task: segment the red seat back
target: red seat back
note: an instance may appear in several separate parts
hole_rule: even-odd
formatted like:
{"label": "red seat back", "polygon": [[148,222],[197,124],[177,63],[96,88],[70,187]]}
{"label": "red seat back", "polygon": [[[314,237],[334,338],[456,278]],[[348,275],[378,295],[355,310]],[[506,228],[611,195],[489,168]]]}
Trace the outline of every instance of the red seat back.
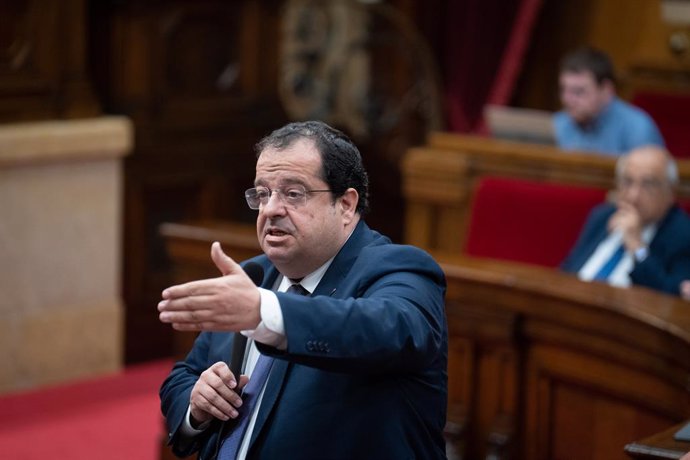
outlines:
{"label": "red seat back", "polygon": [[679,207],[685,211],[686,213],[690,214],[690,200],[689,198],[685,198],[678,201],[678,203]]}
{"label": "red seat back", "polygon": [[606,189],[494,177],[485,177],[479,181],[475,189],[465,249],[466,254],[473,256],[510,260],[552,267],[558,266],[574,244],[588,214],[593,207],[605,200]]}
{"label": "red seat back", "polygon": [[645,92],[640,92],[633,97],[632,103],[646,111],[656,122],[665,141],[667,148],[674,157],[683,158],[690,158],[690,145],[687,134],[690,130],[690,96],[686,95]]}

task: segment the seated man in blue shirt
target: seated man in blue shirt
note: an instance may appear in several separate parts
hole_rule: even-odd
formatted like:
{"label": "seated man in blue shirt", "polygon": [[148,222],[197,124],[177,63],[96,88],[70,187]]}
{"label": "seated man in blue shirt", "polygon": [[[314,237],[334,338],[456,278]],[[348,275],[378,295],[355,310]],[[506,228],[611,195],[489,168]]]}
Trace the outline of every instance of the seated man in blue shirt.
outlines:
{"label": "seated man in blue shirt", "polygon": [[593,48],[585,47],[566,56],[561,63],[559,82],[560,97],[563,109],[554,115],[554,125],[557,142],[559,147],[566,150],[582,150],[617,156],[640,146],[649,145],[664,146],[664,141],[655,123],[647,113],[623,101],[616,96],[614,69],[609,57],[604,53]]}

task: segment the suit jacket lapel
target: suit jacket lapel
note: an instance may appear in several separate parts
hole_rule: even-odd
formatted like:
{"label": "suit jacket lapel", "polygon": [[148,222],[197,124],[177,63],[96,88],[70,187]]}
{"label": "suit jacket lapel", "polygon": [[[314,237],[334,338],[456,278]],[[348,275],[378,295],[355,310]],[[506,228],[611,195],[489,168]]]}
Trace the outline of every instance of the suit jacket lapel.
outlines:
{"label": "suit jacket lapel", "polygon": [[[259,407],[256,421],[252,431],[249,449],[251,449],[258,436],[262,430],[282,390],[290,363],[283,360],[274,358],[274,360]],[[268,266],[262,287],[266,289],[273,289],[278,276],[280,275],[277,269],[265,258]]]}
{"label": "suit jacket lapel", "polygon": [[574,273],[578,273],[589,260],[601,242],[608,237],[608,229],[607,222],[615,210],[615,209],[610,212],[607,212],[603,219],[603,225],[600,225],[590,238],[579,257],[575,266]]}
{"label": "suit jacket lapel", "polygon": [[317,287],[313,295],[323,295],[330,296],[334,295],[341,283],[341,280],[345,278],[353,265],[355,260],[359,255],[363,247],[369,244],[374,239],[375,232],[371,231],[361,219],[352,234],[348,240],[336,256]]}

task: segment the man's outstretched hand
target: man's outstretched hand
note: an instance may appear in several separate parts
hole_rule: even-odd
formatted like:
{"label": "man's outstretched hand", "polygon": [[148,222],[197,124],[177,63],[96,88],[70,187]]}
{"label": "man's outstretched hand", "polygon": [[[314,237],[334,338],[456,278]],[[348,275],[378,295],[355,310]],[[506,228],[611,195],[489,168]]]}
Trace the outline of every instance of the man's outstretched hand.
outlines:
{"label": "man's outstretched hand", "polygon": [[260,295],[258,289],[239,264],[223,252],[219,242],[213,242],[211,249],[211,258],[221,273],[221,277],[190,282],[165,289],[162,293],[162,300],[158,305],[160,321],[172,324],[174,329],[184,331],[238,331],[255,329],[260,321]]}

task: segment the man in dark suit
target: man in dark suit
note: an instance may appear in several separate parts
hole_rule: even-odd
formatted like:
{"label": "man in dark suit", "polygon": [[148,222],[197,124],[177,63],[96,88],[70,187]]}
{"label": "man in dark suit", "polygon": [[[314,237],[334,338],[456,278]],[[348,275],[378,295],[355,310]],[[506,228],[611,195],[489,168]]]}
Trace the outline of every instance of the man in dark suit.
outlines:
{"label": "man in dark suit", "polygon": [[681,281],[690,277],[690,217],[675,204],[674,189],[678,182],[677,166],[667,151],[657,146],[646,146],[638,148],[619,158],[616,170],[617,188],[615,194],[615,204],[602,204],[591,212],[573,249],[561,266],[565,271],[576,273],[583,280],[601,280],[617,286],[640,285],[679,296]]}
{"label": "man in dark suit", "polygon": [[[369,229],[361,218],[368,206],[368,180],[357,147],[343,134],[320,122],[293,123],[273,132],[257,145],[258,156],[254,187],[245,193],[250,208],[258,209],[257,233],[264,254],[251,260],[261,265],[266,273],[258,289],[238,264],[222,252],[218,243],[212,244],[212,259],[224,276],[166,288],[159,308],[161,320],[180,330],[203,330],[185,361],[177,363],[161,388],[160,395],[173,449],[180,456],[199,451],[200,458],[303,459],[423,459],[445,458],[443,432],[447,399],[447,330],[444,311],[445,278],[441,270],[429,255],[415,247],[394,245],[389,239]],[[228,368],[234,333],[239,331],[253,339],[247,350],[244,376],[235,376]],[[284,292],[299,283],[302,295]],[[245,388],[244,405],[234,390]],[[266,382],[252,386],[264,374],[268,375]],[[251,409],[249,401],[255,394],[258,404]]]}

